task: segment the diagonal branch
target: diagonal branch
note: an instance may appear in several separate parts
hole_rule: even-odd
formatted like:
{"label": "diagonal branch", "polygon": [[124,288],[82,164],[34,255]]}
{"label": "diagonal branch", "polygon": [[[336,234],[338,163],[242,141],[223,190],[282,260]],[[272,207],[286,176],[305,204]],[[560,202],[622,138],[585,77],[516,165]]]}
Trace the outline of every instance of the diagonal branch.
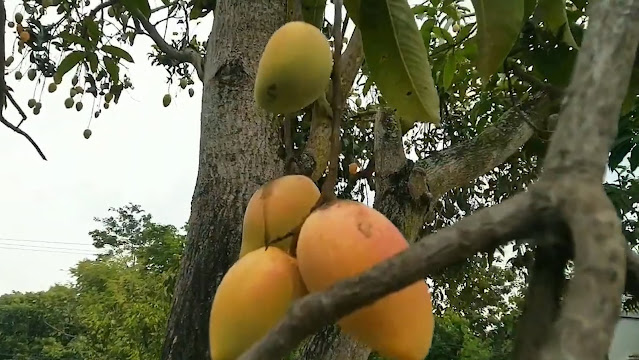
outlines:
{"label": "diagonal branch", "polygon": [[418,161],[411,174],[409,182],[412,198],[416,200],[430,193],[435,200],[448,191],[457,187],[465,186],[475,179],[501,164],[512,155],[534,135],[536,131],[530,126],[542,127],[550,115],[557,111],[556,102],[553,97],[544,92],[540,92],[533,95],[530,100],[521,103],[505,112],[497,122],[472,139],[466,140],[432,155],[424,160]]}
{"label": "diagonal branch", "polygon": [[134,17],[139,20],[149,37],[155,42],[159,49],[167,54],[171,58],[177,61],[185,63],[189,63],[193,65],[200,80],[204,81],[204,76],[203,57],[195,50],[187,47],[181,50],[175,48],[166,42],[164,38],[159,33],[153,24],[143,15],[139,9],[136,9],[134,13]]}
{"label": "diagonal branch", "polygon": [[496,246],[522,234],[533,232],[539,227],[541,219],[545,218],[545,209],[535,206],[530,193],[522,193],[501,204],[480,210],[455,224],[425,238],[405,251],[379,264],[362,274],[339,282],[326,291],[308,295],[294,303],[283,320],[278,323],[268,334],[243,354],[238,360],[251,360],[280,359],[307,336],[359,308],[367,305],[382,297],[423,279],[427,274],[431,274],[471,256],[482,249]]}

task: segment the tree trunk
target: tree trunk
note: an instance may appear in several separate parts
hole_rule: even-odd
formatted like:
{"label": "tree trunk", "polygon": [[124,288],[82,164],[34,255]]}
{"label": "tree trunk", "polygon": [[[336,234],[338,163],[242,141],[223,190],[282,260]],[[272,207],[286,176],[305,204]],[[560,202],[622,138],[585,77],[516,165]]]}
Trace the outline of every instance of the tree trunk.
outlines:
{"label": "tree trunk", "polygon": [[217,1],[213,28],[207,47],[202,105],[199,167],[189,222],[188,240],[177,282],[164,345],[162,359],[209,360],[208,320],[212,298],[222,277],[237,258],[241,239],[241,227],[245,205],[260,185],[283,174],[283,160],[276,155],[280,143],[278,132],[268,115],[254,106],[253,85],[260,54],[270,36],[285,20],[285,1],[258,1],[254,0],[234,1]]}

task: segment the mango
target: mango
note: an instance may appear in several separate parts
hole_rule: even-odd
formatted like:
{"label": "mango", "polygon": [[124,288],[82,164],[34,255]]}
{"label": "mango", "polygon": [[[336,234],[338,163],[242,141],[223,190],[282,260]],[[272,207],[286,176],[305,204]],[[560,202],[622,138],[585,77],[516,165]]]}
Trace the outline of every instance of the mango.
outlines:
{"label": "mango", "polygon": [[[243,221],[242,240],[239,257],[265,245],[265,230],[268,230],[268,240],[271,241],[283,237],[301,225],[305,217],[309,215],[312,208],[317,202],[320,196],[320,190],[309,177],[301,175],[286,175],[268,182],[258,189],[252,196],[247,205]],[[290,236],[285,239],[268,246],[275,246],[288,252],[293,238]]]}
{"label": "mango", "polygon": [[[358,202],[347,200],[338,200],[319,207],[307,218],[301,229],[297,246],[297,254],[298,264],[303,281],[310,292],[319,292],[325,290],[340,280],[358,275],[390,257],[408,248],[409,244],[390,220],[376,210]],[[434,319],[429,289],[425,281],[420,280],[401,290],[390,294],[338,320],[338,324],[345,333],[376,350],[383,356],[397,360],[424,360],[430,349],[434,328]]]}
{"label": "mango", "polygon": [[291,304],[297,299],[307,294],[298,269],[296,259],[275,246],[256,250],[236,261],[224,276],[217,290],[211,308],[209,324],[209,337],[211,360],[234,360],[260,339],[283,318]]}
{"label": "mango", "polygon": [[254,85],[254,97],[258,106],[272,113],[285,114],[297,111],[311,104],[327,90],[333,65],[332,53],[327,39],[319,29],[311,24],[301,21],[293,21],[285,24],[272,34],[264,49],[259,62]]}

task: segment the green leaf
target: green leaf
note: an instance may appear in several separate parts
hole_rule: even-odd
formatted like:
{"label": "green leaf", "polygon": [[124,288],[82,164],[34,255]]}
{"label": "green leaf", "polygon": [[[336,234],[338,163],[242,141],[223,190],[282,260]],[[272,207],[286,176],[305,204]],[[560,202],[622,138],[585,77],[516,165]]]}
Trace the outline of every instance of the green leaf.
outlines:
{"label": "green leaf", "polygon": [[453,52],[446,57],[446,62],[444,68],[443,76],[443,80],[444,90],[447,90],[451,85],[453,81],[456,69],[456,58]]}
{"label": "green leaf", "polygon": [[324,19],[325,14],[326,2],[325,0],[301,0],[302,13],[304,20],[309,23],[314,25],[319,28],[322,24]]}
{"label": "green leaf", "polygon": [[430,122],[436,124],[440,124],[439,105],[439,98],[433,79],[427,51],[411,10],[406,0],[369,0],[361,9],[361,22],[360,29],[362,36],[365,58],[372,77],[387,103],[396,109],[401,125],[404,134],[418,121]]}
{"label": "green leaf", "polygon": [[103,45],[101,49],[106,52],[110,54],[128,61],[132,63],[134,62],[134,61],[131,55],[126,51],[125,50],[115,46],[109,45]]}
{"label": "green leaf", "polygon": [[634,172],[639,166],[639,145],[635,145],[635,146],[632,150],[629,160],[630,166],[630,170]]}
{"label": "green leaf", "polygon": [[344,0],[344,7],[345,7],[350,18],[357,27],[361,26],[360,25],[361,0]]}
{"label": "green leaf", "polygon": [[112,58],[108,57],[104,57],[103,61],[104,61],[106,69],[110,76],[113,83],[116,84],[119,82],[119,71],[120,69],[117,63]]}
{"label": "green leaf", "polygon": [[478,45],[479,55],[477,67],[481,76],[486,80],[497,71],[512,48],[518,37],[523,23],[524,9],[524,0],[472,0],[473,5],[476,13],[478,30]]}
{"label": "green leaf", "polygon": [[148,0],[129,0],[125,1],[122,1],[122,3],[126,9],[133,13],[137,10],[141,10],[140,11],[147,19],[149,18],[151,13],[151,9]]}
{"label": "green leaf", "polygon": [[70,33],[67,31],[63,31],[60,35],[61,38],[71,43],[79,44],[88,49],[91,49],[92,47],[90,42],[83,38],[74,34]]}
{"label": "green leaf", "polygon": [[568,25],[568,21],[566,11],[566,4],[565,0],[538,0],[538,4],[534,15],[539,18],[556,36],[559,31],[562,31],[562,40],[568,45],[578,49],[579,47],[576,42]]}
{"label": "green leaf", "polygon": [[450,45],[455,45],[455,43],[454,39],[450,33],[446,30],[442,29],[441,27],[435,26],[432,31],[434,35],[435,34],[437,38],[443,39]]}
{"label": "green leaf", "polygon": [[85,59],[86,55],[85,51],[73,51],[66,56],[60,63],[56,71],[56,75],[60,77],[60,78],[78,64]]}
{"label": "green leaf", "polygon": [[94,53],[88,53],[87,56],[90,66],[92,72],[97,72],[98,68],[98,59],[96,54]]}
{"label": "green leaf", "polygon": [[424,43],[427,48],[429,47],[432,31],[435,25],[436,24],[434,19],[430,19],[425,21],[420,29],[420,32]]}
{"label": "green leaf", "polygon": [[532,14],[534,13],[537,6],[537,0],[525,0],[524,5],[524,20],[525,20],[529,19]]}

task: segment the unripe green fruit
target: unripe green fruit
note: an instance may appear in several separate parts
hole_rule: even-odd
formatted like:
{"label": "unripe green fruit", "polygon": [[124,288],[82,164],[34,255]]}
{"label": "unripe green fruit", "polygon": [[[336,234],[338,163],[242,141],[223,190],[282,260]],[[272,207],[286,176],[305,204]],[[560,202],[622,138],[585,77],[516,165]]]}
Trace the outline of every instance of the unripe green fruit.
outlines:
{"label": "unripe green fruit", "polygon": [[85,139],[89,139],[90,135],[91,137],[92,131],[90,129],[86,129],[83,131],[83,135]]}
{"label": "unripe green fruit", "polygon": [[7,25],[8,25],[9,28],[13,28],[15,25],[16,24],[12,21],[9,21]]}
{"label": "unripe green fruit", "polygon": [[41,109],[42,108],[36,107],[33,108],[33,113],[34,115],[38,115],[40,113]]}
{"label": "unripe green fruit", "polygon": [[75,89],[77,93],[82,94],[84,93],[84,89],[80,86],[77,86],[73,89]]}
{"label": "unripe green fruit", "polygon": [[78,77],[76,74],[72,79],[72,85],[75,86],[77,85],[78,81]]}
{"label": "unripe green fruit", "polygon": [[10,56],[6,58],[5,62],[5,66],[9,66],[14,61],[14,57],[12,56]]}
{"label": "unripe green fruit", "polygon": [[105,101],[108,103],[112,100],[114,95],[112,95],[114,94],[110,92],[105,95]]}
{"label": "unripe green fruit", "polygon": [[55,92],[57,88],[57,85],[54,83],[50,83],[48,87],[48,91],[51,93]]}
{"label": "unripe green fruit", "polygon": [[104,108],[107,109],[109,108],[110,104],[107,102],[104,103]]}
{"label": "unripe green fruit", "polygon": [[57,85],[59,85],[62,81],[62,77],[57,74],[53,76],[54,83]]}
{"label": "unripe green fruit", "polygon": [[18,11],[15,15],[15,20],[17,24],[21,23],[23,19],[23,15],[19,12]]}
{"label": "unripe green fruit", "polygon": [[460,25],[456,23],[453,26],[453,31],[455,32],[459,32],[460,30]]}
{"label": "unripe green fruit", "polygon": [[295,21],[285,24],[273,33],[264,50],[259,62],[254,88],[254,97],[258,106],[272,113],[283,114],[294,112],[307,106],[320,97],[326,90],[328,86],[333,65],[332,53],[327,39],[319,29],[311,24],[301,21]]}
{"label": "unripe green fruit", "polygon": [[170,94],[165,94],[162,101],[163,101],[163,105],[164,107],[168,107],[171,102],[171,98]]}
{"label": "unripe green fruit", "polygon": [[66,108],[71,108],[73,106],[74,102],[75,101],[71,98],[67,98],[66,100],[65,98],[64,104]]}
{"label": "unripe green fruit", "polygon": [[33,81],[35,78],[37,74],[37,73],[35,69],[30,69],[27,74],[29,79],[29,80]]}
{"label": "unripe green fruit", "polygon": [[16,80],[20,80],[23,76],[23,75],[20,71],[16,71],[15,76]]}
{"label": "unripe green fruit", "polygon": [[42,104],[41,102],[37,102],[34,107],[35,108],[40,109],[42,108]]}
{"label": "unripe green fruit", "polygon": [[75,106],[77,111],[81,111],[83,107],[83,103],[81,102],[77,102]]}
{"label": "unripe green fruit", "polygon": [[27,104],[29,108],[34,108],[36,105],[36,100],[32,98],[33,99],[29,99]]}
{"label": "unripe green fruit", "polygon": [[187,79],[183,78],[181,79],[179,84],[182,89],[184,89],[187,85]]}
{"label": "unripe green fruit", "polygon": [[69,91],[70,97],[75,97],[73,96],[77,95],[77,90],[76,92],[75,88],[71,88]]}
{"label": "unripe green fruit", "polygon": [[188,92],[190,97],[193,97],[194,95],[194,89],[190,88]]}
{"label": "unripe green fruit", "polygon": [[107,12],[110,17],[115,17],[115,11],[113,7],[109,7],[109,8]]}

